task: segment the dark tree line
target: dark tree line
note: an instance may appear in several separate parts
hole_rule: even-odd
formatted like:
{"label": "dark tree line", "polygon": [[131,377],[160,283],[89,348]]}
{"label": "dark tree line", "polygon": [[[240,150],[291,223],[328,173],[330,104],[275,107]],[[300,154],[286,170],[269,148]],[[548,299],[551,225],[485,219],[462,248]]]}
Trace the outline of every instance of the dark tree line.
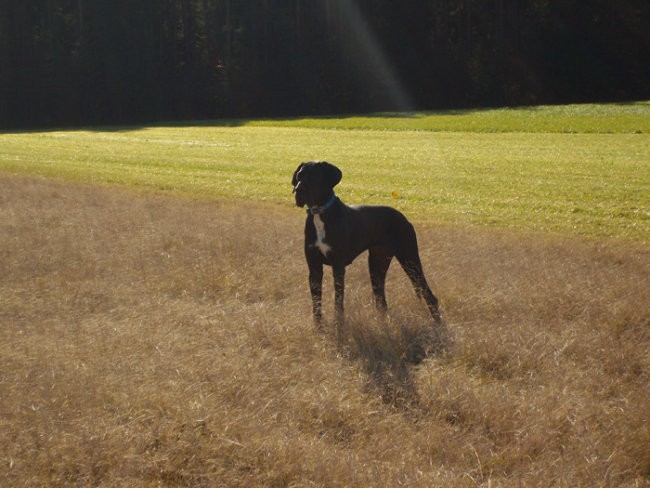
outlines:
{"label": "dark tree line", "polygon": [[91,0],[0,0],[0,127],[68,124],[132,123],[161,120],[341,113],[369,111],[641,99],[650,98],[650,2],[644,0]]}

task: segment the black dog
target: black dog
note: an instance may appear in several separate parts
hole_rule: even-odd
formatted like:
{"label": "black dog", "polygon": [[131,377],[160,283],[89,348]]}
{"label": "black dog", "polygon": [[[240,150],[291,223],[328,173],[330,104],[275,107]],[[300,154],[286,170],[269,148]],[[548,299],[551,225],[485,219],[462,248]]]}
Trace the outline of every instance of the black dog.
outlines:
{"label": "black dog", "polygon": [[307,216],[305,228],[305,253],[309,271],[309,279],[314,321],[321,328],[322,282],[324,264],[331,266],[333,270],[335,294],[336,323],[339,327],[343,322],[345,267],[364,251],[369,249],[369,266],[372,289],[377,307],[384,313],[387,308],[384,289],[386,275],[392,258],[396,257],[412,283],[419,298],[424,299],[436,325],[441,326],[442,322],[437,299],[430,290],[424,275],[419,255],[416,234],[412,224],[396,209],[385,206],[347,206],[334,194],[333,187],[339,183],[343,173],[335,166],[326,162],[307,162],[299,165],[293,175],[292,183],[297,207],[307,206]]}

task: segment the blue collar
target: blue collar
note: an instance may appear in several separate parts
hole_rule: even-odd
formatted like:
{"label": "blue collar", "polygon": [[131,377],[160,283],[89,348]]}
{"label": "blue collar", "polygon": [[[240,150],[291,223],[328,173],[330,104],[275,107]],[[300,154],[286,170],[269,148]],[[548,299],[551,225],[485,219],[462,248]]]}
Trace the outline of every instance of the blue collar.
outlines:
{"label": "blue collar", "polygon": [[317,215],[325,213],[335,202],[337,198],[335,194],[333,192],[332,196],[329,201],[322,206],[308,207],[307,207],[306,211],[308,215]]}

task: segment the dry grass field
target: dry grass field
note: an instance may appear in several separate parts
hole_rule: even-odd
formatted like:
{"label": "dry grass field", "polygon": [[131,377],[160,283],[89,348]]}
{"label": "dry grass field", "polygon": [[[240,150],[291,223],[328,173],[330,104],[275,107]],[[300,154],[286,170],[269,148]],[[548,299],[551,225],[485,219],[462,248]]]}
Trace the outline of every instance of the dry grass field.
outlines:
{"label": "dry grass field", "polygon": [[[397,264],[390,270],[387,288],[391,318],[384,324],[374,316],[364,256],[350,268],[347,281],[347,334],[341,338],[313,331],[302,244],[303,210],[249,203],[215,202],[26,177],[0,176],[0,486],[284,487],[403,486],[415,487],[534,486],[547,487],[650,486],[650,253],[645,243],[537,234],[464,226],[417,226],[424,268],[444,310],[452,337],[446,350],[421,358],[430,327],[426,313]],[[325,316],[332,318],[331,274],[326,275]]]}

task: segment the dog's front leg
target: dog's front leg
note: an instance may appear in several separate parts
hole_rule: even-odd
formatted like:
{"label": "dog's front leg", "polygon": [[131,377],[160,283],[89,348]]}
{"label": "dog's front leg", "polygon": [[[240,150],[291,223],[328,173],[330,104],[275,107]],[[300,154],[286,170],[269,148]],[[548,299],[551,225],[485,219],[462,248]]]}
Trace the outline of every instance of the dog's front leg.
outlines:
{"label": "dog's front leg", "polygon": [[309,262],[309,281],[312,304],[313,318],[315,326],[320,330],[322,327],[322,290],[323,268],[323,264],[319,262]]}
{"label": "dog's front leg", "polygon": [[334,287],[335,293],[335,320],[337,332],[340,334],[344,319],[344,293],[345,271],[345,266],[333,266]]}

